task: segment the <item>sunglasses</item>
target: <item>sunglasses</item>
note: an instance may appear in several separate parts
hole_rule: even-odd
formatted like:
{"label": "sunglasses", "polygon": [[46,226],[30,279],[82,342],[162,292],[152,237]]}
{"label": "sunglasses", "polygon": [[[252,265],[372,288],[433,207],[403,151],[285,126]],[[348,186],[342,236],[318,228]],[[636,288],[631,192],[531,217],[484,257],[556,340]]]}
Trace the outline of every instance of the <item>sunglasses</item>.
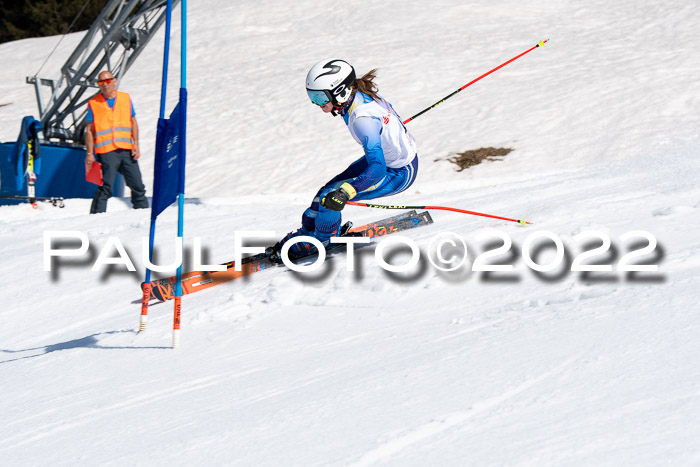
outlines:
{"label": "sunglasses", "polygon": [[97,81],[98,85],[102,86],[102,85],[111,83],[111,82],[115,80],[117,78],[108,78],[110,79],[99,80]]}

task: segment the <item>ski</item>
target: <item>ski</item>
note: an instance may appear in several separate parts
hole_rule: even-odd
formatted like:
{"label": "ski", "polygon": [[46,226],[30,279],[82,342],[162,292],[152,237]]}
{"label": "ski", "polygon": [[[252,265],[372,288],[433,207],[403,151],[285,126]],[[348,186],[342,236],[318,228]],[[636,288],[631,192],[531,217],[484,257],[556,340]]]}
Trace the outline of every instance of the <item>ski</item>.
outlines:
{"label": "ski", "polygon": [[28,163],[27,176],[28,196],[28,200],[34,209],[39,208],[36,202],[35,191],[35,185],[37,177],[34,171],[35,151],[32,139],[29,139],[28,144]]}
{"label": "ski", "polygon": [[[269,259],[265,254],[261,254],[251,256],[241,259],[241,271],[235,271],[235,265],[233,261],[221,264],[228,268],[224,271],[192,271],[182,275],[182,296],[210,288],[216,285],[249,275],[256,272],[278,266]],[[401,214],[350,229],[347,235],[371,238],[376,238],[400,231],[406,230],[434,223],[428,211],[418,213],[413,210]],[[175,297],[176,276],[150,281],[152,296],[161,301],[171,300]],[[330,254],[339,251],[345,251],[347,245],[339,244],[325,250]],[[315,257],[317,253],[295,259],[295,263]],[[146,283],[142,283],[142,289]]]}
{"label": "ski", "polygon": [[31,200],[51,203],[52,205],[60,208],[64,208],[65,206],[63,197],[33,197],[21,195],[0,195],[0,199],[4,199],[22,201],[29,201],[31,204]]}

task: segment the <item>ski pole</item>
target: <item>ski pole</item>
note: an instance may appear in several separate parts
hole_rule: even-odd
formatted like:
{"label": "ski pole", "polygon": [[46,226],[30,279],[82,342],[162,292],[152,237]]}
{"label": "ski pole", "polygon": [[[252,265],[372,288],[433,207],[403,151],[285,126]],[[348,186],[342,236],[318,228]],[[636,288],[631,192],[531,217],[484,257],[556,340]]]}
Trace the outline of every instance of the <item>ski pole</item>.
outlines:
{"label": "ski pole", "polygon": [[544,44],[548,42],[548,38],[547,40],[541,41],[537,44],[531,48],[511,59],[503,63],[497,67],[491,70],[468,83],[463,86],[442,99],[434,104],[415,115],[411,117],[403,122],[405,124],[409,122],[428,111],[440,104],[454,95],[492,73],[505,66],[526,54],[539,47],[544,46]]}
{"label": "ski pole", "polygon": [[466,210],[455,208],[439,206],[418,206],[396,205],[381,205],[358,202],[347,201],[346,204],[363,207],[385,209],[417,209],[440,210],[460,213],[485,217],[497,219],[514,222],[524,225],[532,224],[533,223],[520,219],[514,219]]}

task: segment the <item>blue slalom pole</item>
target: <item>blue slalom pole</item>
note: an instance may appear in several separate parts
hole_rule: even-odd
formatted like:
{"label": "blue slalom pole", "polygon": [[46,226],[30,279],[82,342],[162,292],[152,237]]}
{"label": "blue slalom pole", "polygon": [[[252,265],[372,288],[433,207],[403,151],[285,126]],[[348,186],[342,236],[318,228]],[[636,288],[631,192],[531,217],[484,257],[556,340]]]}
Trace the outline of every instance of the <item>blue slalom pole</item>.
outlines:
{"label": "blue slalom pole", "polygon": [[[165,106],[166,100],[170,37],[171,26],[172,0],[167,0],[166,9],[166,27],[164,47],[163,65],[161,91],[160,119],[165,118]],[[151,290],[150,279],[151,281],[151,270],[146,268],[142,301],[141,314],[139,332],[146,331],[148,312],[148,304],[150,300]],[[152,265],[156,223],[156,216],[152,215],[149,236],[149,261]],[[156,167],[154,163],[154,178],[156,175]]]}
{"label": "blue slalom pole", "polygon": [[159,116],[161,119],[165,118],[165,112],[167,88],[168,69],[169,61],[169,51],[171,27],[172,5],[172,0],[167,0],[166,15],[166,25],[164,51],[163,63],[162,80],[161,92],[160,111]]}
{"label": "blue slalom pole", "polygon": [[[186,74],[186,9],[187,4],[186,0],[182,0],[181,5],[181,74],[180,103],[180,156],[179,160],[180,166],[180,172],[178,192],[178,237],[183,239],[184,221],[184,206],[186,151],[186,125],[187,103]],[[173,348],[177,348],[180,342],[181,301],[182,291],[182,263],[177,270],[176,278],[177,279],[174,303]]]}

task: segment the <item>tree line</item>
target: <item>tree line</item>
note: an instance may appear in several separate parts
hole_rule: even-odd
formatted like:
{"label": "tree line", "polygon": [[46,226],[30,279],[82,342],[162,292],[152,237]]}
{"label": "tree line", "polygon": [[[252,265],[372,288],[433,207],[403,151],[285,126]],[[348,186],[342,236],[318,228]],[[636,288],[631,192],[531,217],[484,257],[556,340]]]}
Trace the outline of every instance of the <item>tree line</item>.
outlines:
{"label": "tree line", "polygon": [[[0,0],[0,43],[28,38],[61,35],[66,32],[87,31],[109,0]],[[69,31],[65,31],[75,21]]]}

